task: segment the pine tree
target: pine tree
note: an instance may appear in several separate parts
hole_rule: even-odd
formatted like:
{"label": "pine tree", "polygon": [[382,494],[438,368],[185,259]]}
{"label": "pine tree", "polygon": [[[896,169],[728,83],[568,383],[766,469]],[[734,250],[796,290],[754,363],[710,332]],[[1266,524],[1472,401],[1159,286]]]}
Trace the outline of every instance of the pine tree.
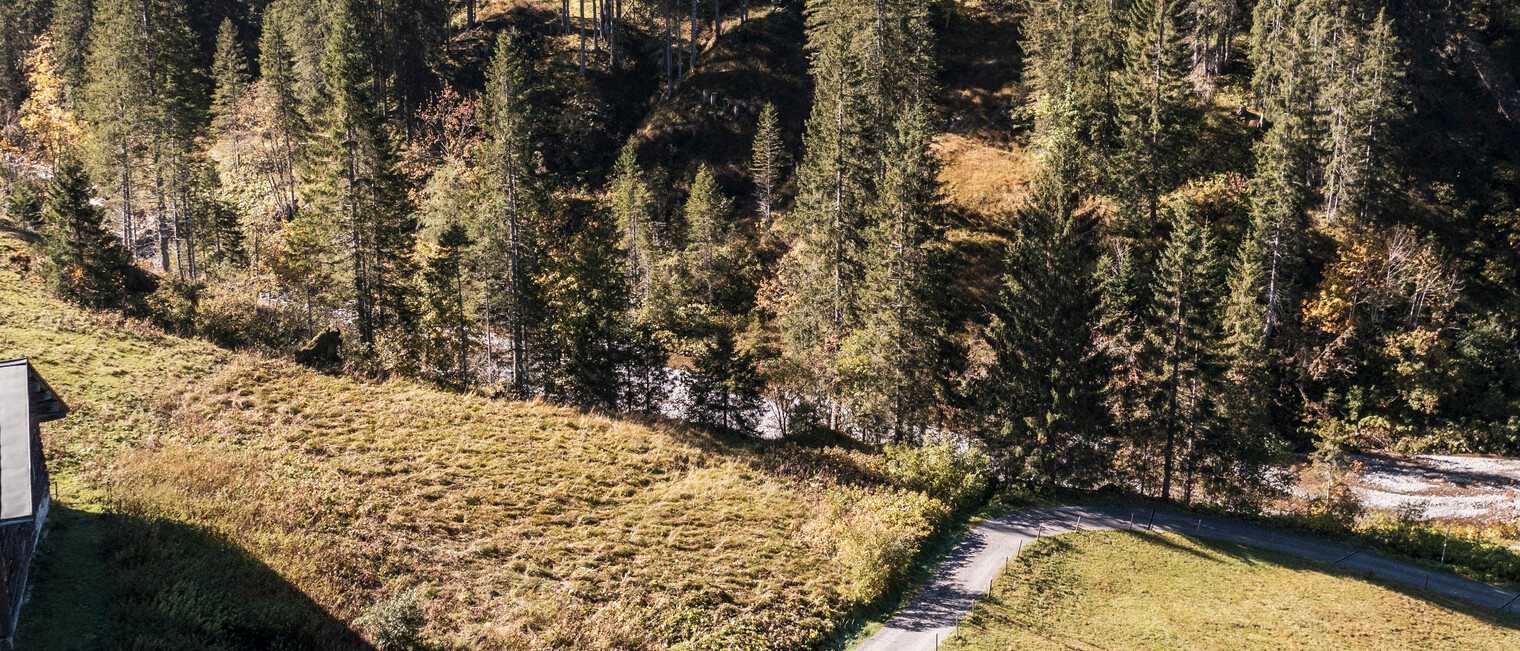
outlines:
{"label": "pine tree", "polygon": [[934,132],[926,109],[918,106],[901,116],[886,145],[885,170],[872,205],[861,302],[864,322],[843,341],[838,363],[845,382],[843,393],[854,417],[866,432],[890,440],[916,439],[931,422],[933,406],[941,402],[939,379],[946,377],[947,355],[946,325],[935,298],[943,285],[933,273],[943,262],[937,259],[937,250],[943,243],[944,214],[938,183],[939,166],[930,148]]}
{"label": "pine tree", "polygon": [[753,146],[750,169],[755,187],[755,201],[761,217],[762,227],[768,227],[773,221],[773,209],[777,201],[777,194],[787,160],[787,156],[781,138],[776,107],[768,101],[761,110]]}
{"label": "pine tree", "polygon": [[106,307],[120,304],[125,290],[127,256],[113,235],[104,227],[104,214],[92,204],[93,194],[89,178],[81,162],[69,154],[59,160],[56,173],[50,183],[43,209],[44,246],[47,257],[45,272],[56,292],[69,299],[90,307]]}
{"label": "pine tree", "polygon": [[545,180],[540,177],[537,155],[539,115],[532,99],[533,87],[518,44],[511,34],[504,31],[497,41],[482,102],[482,129],[481,162],[486,202],[481,208],[487,225],[481,247],[487,263],[483,266],[494,312],[486,318],[502,326],[511,347],[511,367],[514,386],[523,395],[530,391],[534,340],[538,339],[543,322],[543,296],[537,280],[542,263],[543,229],[545,222]]}
{"label": "pine tree", "polygon": [[1018,235],[1006,254],[1003,281],[984,340],[996,359],[977,391],[990,429],[983,434],[1009,474],[1030,482],[1089,481],[1104,464],[1101,362],[1093,335],[1097,324],[1098,292],[1094,270],[1097,220],[1090,211],[1081,209],[1081,196],[1059,172],[1071,169],[1068,145],[1060,141],[1045,154],[1044,171],[1037,179],[1030,200],[1016,215]]}
{"label": "pine tree", "polygon": [[1167,245],[1158,262],[1154,281],[1150,339],[1156,351],[1148,378],[1154,390],[1156,424],[1164,431],[1162,484],[1159,497],[1169,501],[1181,457],[1186,497],[1190,499],[1197,468],[1199,442],[1216,434],[1220,425],[1217,400],[1220,390],[1220,367],[1218,359],[1217,306],[1218,273],[1212,235],[1196,222],[1189,210],[1177,215]]}

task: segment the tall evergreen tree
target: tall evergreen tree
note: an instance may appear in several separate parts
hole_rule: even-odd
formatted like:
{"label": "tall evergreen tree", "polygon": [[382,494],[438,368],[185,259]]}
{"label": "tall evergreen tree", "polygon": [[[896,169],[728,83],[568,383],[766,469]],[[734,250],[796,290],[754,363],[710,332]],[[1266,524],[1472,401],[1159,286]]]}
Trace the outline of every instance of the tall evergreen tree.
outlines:
{"label": "tall evergreen tree", "polygon": [[362,47],[347,1],[335,2],[328,26],[329,33],[323,60],[325,105],[318,136],[309,154],[306,170],[307,195],[314,208],[329,221],[343,225],[338,235],[346,252],[350,295],[359,342],[372,352],[381,332],[391,327],[404,334],[417,316],[408,290],[414,274],[410,260],[415,238],[415,224],[396,164],[396,154],[381,114],[370,65]]}
{"label": "tall evergreen tree", "polygon": [[1222,440],[1213,472],[1205,473],[1206,485],[1215,496],[1251,503],[1260,496],[1267,482],[1263,472],[1282,447],[1271,421],[1272,357],[1264,335],[1265,307],[1261,302],[1265,274],[1263,268],[1262,242],[1249,238],[1242,245],[1230,269],[1228,280],[1228,294],[1222,315],[1222,361],[1226,366],[1224,387],[1219,406],[1223,425]]}
{"label": "tall evergreen tree", "polygon": [[92,204],[93,194],[89,177],[80,161],[71,155],[65,155],[60,161],[56,172],[49,185],[43,208],[43,239],[47,260],[45,272],[56,292],[69,299],[91,307],[106,307],[120,304],[125,288],[127,257],[117,240],[104,226],[104,214]]}
{"label": "tall evergreen tree", "polygon": [[723,260],[730,233],[731,200],[723,195],[710,169],[705,164],[700,166],[693,180],[684,211],[687,229],[685,258],[687,271],[702,301],[709,305],[715,305],[718,298],[717,290],[724,286]]}
{"label": "tall evergreen tree", "polygon": [[626,256],[625,266],[632,300],[637,309],[646,306],[652,301],[655,290],[655,270],[658,265],[659,252],[656,248],[654,226],[654,198],[638,165],[635,138],[631,136],[622,149],[614,168],[610,191],[612,215],[621,235],[620,244]]}
{"label": "tall evergreen tree", "polygon": [[1262,116],[1268,128],[1263,139],[1255,145],[1256,170],[1251,182],[1251,237],[1260,241],[1266,278],[1263,288],[1264,332],[1269,342],[1287,326],[1297,321],[1298,286],[1303,254],[1313,149],[1312,130],[1315,106],[1318,100],[1310,60],[1312,37],[1308,32],[1314,17],[1313,4],[1304,0],[1265,0],[1257,5],[1252,37],[1253,89],[1262,106]]}
{"label": "tall evergreen tree", "polygon": [[1107,161],[1115,144],[1117,126],[1115,122],[1118,78],[1123,63],[1126,27],[1125,17],[1120,11],[1122,4],[1107,0],[1033,0],[1030,4],[1022,45],[1027,57],[1025,76],[1033,92],[1033,108],[1038,133],[1048,134],[1057,128],[1068,131],[1072,140],[1064,163],[1081,170],[1084,184],[1100,187],[1107,186]]}
{"label": "tall evergreen tree", "polygon": [[71,101],[81,99],[86,82],[88,37],[92,15],[92,0],[55,0],[52,21],[50,28],[55,49],[55,58],[61,74],[69,88]]}
{"label": "tall evergreen tree", "polygon": [[[311,126],[303,111],[293,53],[286,41],[284,28],[272,6],[265,15],[260,38],[259,79],[257,90],[262,118],[257,127],[262,152],[261,171],[269,186],[270,193],[274,198],[277,219],[283,221],[294,219],[299,206],[297,181],[299,162],[304,156],[304,147]],[[253,255],[256,263],[258,257],[256,248]]]}
{"label": "tall evergreen tree", "polygon": [[246,61],[236,29],[230,19],[224,19],[218,31],[215,54],[212,67],[212,75],[215,86],[210,110],[212,127],[216,135],[225,135],[237,128],[236,121],[240,105],[248,92],[249,81]]}
{"label": "tall evergreen tree", "polygon": [[1022,479],[1045,483],[1092,480],[1101,472],[1106,446],[1102,439],[1105,423],[1102,396],[1102,367],[1094,339],[1099,295],[1095,280],[1097,220],[1090,210],[1082,209],[1081,197],[1061,173],[1072,169],[1069,146],[1059,142],[1045,153],[1044,170],[1035,182],[1030,200],[1016,215],[1018,235],[1006,254],[1002,286],[984,338],[995,360],[977,394],[981,397],[988,443],[1009,473]]}
{"label": "tall evergreen tree", "polygon": [[1391,154],[1395,141],[1392,132],[1404,115],[1403,69],[1398,59],[1397,46],[1391,23],[1384,10],[1380,12],[1363,33],[1353,24],[1342,27],[1348,32],[1333,41],[1339,63],[1326,85],[1328,121],[1323,149],[1328,153],[1324,179],[1325,219],[1333,224],[1347,218],[1356,223],[1364,223],[1390,193],[1393,169]]}
{"label": "tall evergreen tree", "polygon": [[773,209],[777,201],[777,194],[787,160],[786,152],[782,143],[776,107],[768,101],[761,110],[753,146],[750,169],[755,187],[755,198],[763,226],[769,226],[773,220]]}
{"label": "tall evergreen tree", "polygon": [[1160,227],[1158,215],[1161,197],[1183,181],[1187,147],[1192,141],[1198,114],[1189,78],[1190,66],[1180,0],[1137,0],[1130,8],[1126,46],[1126,67],[1120,79],[1117,107],[1120,145],[1120,194],[1135,211],[1143,214],[1146,220],[1140,232],[1155,233]]}
{"label": "tall evergreen tree", "polygon": [[1150,267],[1144,251],[1132,243],[1116,242],[1112,253],[1100,261],[1101,297],[1098,338],[1105,374],[1104,395],[1113,438],[1129,448],[1130,454],[1119,456],[1117,471],[1135,482],[1143,493],[1153,489],[1149,453],[1156,447],[1153,409],[1146,372],[1153,364],[1154,348],[1146,338],[1150,331],[1150,277],[1146,272]]}
{"label": "tall evergreen tree", "polygon": [[538,339],[543,322],[543,295],[538,279],[542,265],[547,185],[539,173],[538,146],[540,116],[534,103],[532,79],[522,57],[521,47],[511,33],[503,32],[497,41],[482,102],[482,129],[481,162],[486,202],[482,207],[485,231],[481,249],[486,261],[484,268],[493,311],[486,319],[499,324],[509,343],[513,384],[521,394],[530,392],[534,340]]}
{"label": "tall evergreen tree", "polygon": [[1218,358],[1217,307],[1218,273],[1212,235],[1187,210],[1176,217],[1167,245],[1159,260],[1154,281],[1150,339],[1156,350],[1149,376],[1159,419],[1155,424],[1163,430],[1161,499],[1170,500],[1180,458],[1186,494],[1190,498],[1196,472],[1199,442],[1216,434],[1220,425],[1217,400],[1220,392],[1220,366]]}
{"label": "tall evergreen tree", "polygon": [[783,303],[778,313],[783,355],[806,374],[796,391],[829,408],[831,428],[840,425],[835,400],[839,388],[834,354],[857,320],[857,294],[864,245],[863,226],[873,164],[869,139],[870,110],[862,67],[870,44],[863,5],[837,0],[814,0],[809,7],[809,47],[813,52],[812,69],[815,85],[813,109],[806,126],[805,153],[797,172],[798,200],[787,227],[798,237],[778,274]]}
{"label": "tall evergreen tree", "polygon": [[947,351],[946,326],[936,298],[942,286],[934,272],[943,262],[936,257],[943,237],[944,217],[938,181],[939,166],[930,148],[934,132],[926,108],[912,108],[898,120],[885,148],[885,170],[872,205],[861,299],[863,322],[844,340],[838,362],[845,380],[844,394],[853,416],[866,432],[890,440],[916,439],[931,422],[934,404],[942,403],[938,379],[946,377]]}
{"label": "tall evergreen tree", "polygon": [[148,36],[140,27],[140,13],[133,10],[133,4],[124,0],[102,0],[90,29],[86,115],[94,133],[95,166],[103,177],[111,178],[121,238],[129,254],[135,256],[139,224],[137,220],[141,175],[139,161],[150,140],[154,90],[150,81],[151,60],[148,54]]}
{"label": "tall evergreen tree", "polygon": [[448,225],[439,235],[424,264],[422,273],[427,311],[424,322],[427,330],[428,365],[439,378],[460,384],[467,384],[469,380],[468,358],[471,340],[471,326],[465,298],[466,272],[465,265],[469,250],[473,243],[462,223],[455,222]]}

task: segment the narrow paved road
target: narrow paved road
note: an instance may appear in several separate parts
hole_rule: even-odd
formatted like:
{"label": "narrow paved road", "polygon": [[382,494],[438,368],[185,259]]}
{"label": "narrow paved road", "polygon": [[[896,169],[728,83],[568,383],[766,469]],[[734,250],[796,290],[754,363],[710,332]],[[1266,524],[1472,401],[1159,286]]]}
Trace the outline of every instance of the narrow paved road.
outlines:
{"label": "narrow paved road", "polygon": [[1169,511],[1154,511],[1147,509],[1096,506],[1092,507],[1061,507],[1021,511],[981,525],[959,542],[936,571],[929,584],[880,630],[855,651],[930,651],[948,637],[977,600],[990,589],[994,577],[1012,555],[1040,537],[1080,530],[1145,529],[1217,539],[1327,563],[1350,570],[1366,572],[1383,579],[1441,593],[1470,603],[1520,613],[1520,594],[1442,572],[1430,570],[1326,542],[1226,520]]}

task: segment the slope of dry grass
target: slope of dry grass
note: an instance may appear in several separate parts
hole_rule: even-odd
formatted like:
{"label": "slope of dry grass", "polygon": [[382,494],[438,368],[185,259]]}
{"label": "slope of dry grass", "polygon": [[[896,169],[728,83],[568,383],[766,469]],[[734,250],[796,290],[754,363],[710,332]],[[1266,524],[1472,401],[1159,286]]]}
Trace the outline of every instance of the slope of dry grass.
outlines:
{"label": "slope of dry grass", "polygon": [[[450,393],[412,381],[369,382],[327,375],[253,353],[236,354],[161,334],[132,321],[85,313],[45,296],[35,279],[0,269],[0,345],[7,355],[29,355],[76,412],[47,430],[48,455],[61,486],[59,523],[44,546],[28,628],[38,648],[178,648],[363,647],[350,630],[369,604],[414,587],[422,593],[428,639],[444,648],[803,648],[821,639],[882,588],[877,549],[919,545],[945,514],[938,500],[892,487],[874,453],[715,437],[674,424],[630,422],[545,405]],[[0,255],[20,249],[14,233],[0,236]],[[68,622],[73,632],[95,630],[97,637],[50,635]]]}

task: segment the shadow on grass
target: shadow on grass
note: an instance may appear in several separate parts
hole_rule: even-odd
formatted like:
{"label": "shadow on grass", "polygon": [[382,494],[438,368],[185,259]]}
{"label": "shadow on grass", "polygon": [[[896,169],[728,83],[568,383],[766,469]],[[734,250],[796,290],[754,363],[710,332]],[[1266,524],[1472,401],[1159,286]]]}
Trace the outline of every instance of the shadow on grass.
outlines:
{"label": "shadow on grass", "polygon": [[22,610],[18,644],[34,650],[113,649],[210,649],[227,650],[256,649],[345,651],[374,649],[342,621],[334,617],[268,567],[216,534],[181,523],[83,511],[56,505],[49,517],[49,528],[32,568],[33,599]]}
{"label": "shadow on grass", "polygon": [[[1186,536],[1193,544],[1221,555],[1230,557],[1252,565],[1267,565],[1302,571],[1313,572],[1366,583],[1467,616],[1492,626],[1520,631],[1520,615],[1507,613],[1494,608],[1477,605],[1445,595],[1405,584],[1382,579],[1365,572],[1343,568],[1319,561],[1310,560],[1245,545],[1212,539]],[[1148,541],[1182,551],[1187,551],[1207,557],[1208,556],[1164,540],[1156,540],[1162,534],[1146,534]]]}

